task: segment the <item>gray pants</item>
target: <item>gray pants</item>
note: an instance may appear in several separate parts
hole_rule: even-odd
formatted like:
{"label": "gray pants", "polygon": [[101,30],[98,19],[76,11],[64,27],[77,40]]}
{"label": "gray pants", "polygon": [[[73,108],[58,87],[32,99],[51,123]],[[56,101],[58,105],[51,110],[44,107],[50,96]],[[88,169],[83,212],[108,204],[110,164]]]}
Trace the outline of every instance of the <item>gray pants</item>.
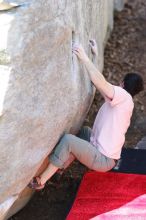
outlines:
{"label": "gray pants", "polygon": [[101,153],[98,150],[98,148],[91,144],[90,141],[91,129],[88,127],[83,127],[77,136],[70,134],[65,134],[60,141],[56,146],[54,150],[49,157],[49,161],[54,165],[57,167],[65,169],[75,158],[79,160],[79,161],[90,169],[95,170],[101,172],[105,172],[112,169],[115,165],[115,161],[112,159],[105,156]]}

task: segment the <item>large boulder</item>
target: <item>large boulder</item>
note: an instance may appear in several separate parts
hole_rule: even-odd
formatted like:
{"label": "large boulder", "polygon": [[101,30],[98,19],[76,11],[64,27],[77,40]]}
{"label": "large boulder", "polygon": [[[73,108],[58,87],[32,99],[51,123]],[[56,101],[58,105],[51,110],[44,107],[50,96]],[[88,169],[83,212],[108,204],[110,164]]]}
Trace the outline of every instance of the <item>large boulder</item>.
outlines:
{"label": "large boulder", "polygon": [[[15,2],[18,7],[9,7],[4,10],[1,6],[0,19],[0,219],[6,219],[25,205],[32,193],[29,189],[25,189],[30,180],[36,173],[41,166],[47,156],[52,150],[64,132],[77,133],[84,120],[94,96],[94,89],[90,81],[87,73],[72,53],[72,41],[81,42],[92,59],[92,56],[89,50],[88,42],[90,38],[94,38],[98,41],[99,53],[98,65],[101,72],[103,67],[103,55],[106,39],[113,27],[113,13],[114,1],[112,0],[55,0],[29,0],[25,4],[23,0],[16,0]],[[13,1],[7,1],[8,4]]]}

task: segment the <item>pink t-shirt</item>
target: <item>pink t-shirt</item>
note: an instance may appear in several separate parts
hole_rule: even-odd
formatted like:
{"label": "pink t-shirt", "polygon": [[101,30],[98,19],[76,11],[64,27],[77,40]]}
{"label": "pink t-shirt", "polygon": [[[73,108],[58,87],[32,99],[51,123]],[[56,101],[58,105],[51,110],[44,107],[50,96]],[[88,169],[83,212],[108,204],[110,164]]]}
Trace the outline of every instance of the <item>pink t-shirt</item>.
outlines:
{"label": "pink t-shirt", "polygon": [[132,97],[127,91],[122,88],[118,86],[114,86],[114,92],[115,90],[114,96],[112,100],[105,98],[105,102],[101,107],[99,110],[94,123],[91,135],[90,142],[92,144],[97,147],[100,152],[106,156],[110,158],[117,159],[121,158],[120,157],[122,147],[125,141],[125,134],[130,124],[130,120],[133,112],[134,104],[132,98]]}

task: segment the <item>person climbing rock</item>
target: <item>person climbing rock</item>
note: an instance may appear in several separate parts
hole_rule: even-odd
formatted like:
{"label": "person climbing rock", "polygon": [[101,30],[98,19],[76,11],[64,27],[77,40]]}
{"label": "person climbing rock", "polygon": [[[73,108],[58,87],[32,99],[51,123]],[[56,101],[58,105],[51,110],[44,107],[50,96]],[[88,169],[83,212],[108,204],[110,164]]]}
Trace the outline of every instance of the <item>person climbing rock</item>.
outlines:
{"label": "person climbing rock", "polygon": [[[115,166],[117,161],[120,157],[122,148],[125,141],[125,135],[129,126],[134,106],[133,97],[141,91],[143,90],[143,79],[139,74],[135,73],[130,73],[126,74],[121,84],[118,86],[113,85],[106,80],[105,78],[91,61],[85,52],[84,48],[80,45],[73,45],[73,52],[77,57],[80,62],[80,64],[84,65],[88,72],[91,81],[95,87],[100,93],[104,98],[105,102],[101,107],[98,112],[92,129],[88,127],[83,127],[77,136],[70,134],[65,134],[49,156],[49,164],[45,171],[39,176],[33,178],[29,184],[29,187],[35,189],[42,189],[45,185],[45,184],[59,169],[63,169],[72,162],[75,158],[90,169],[101,172],[105,172],[111,170]],[[92,53],[94,58],[98,56],[97,44],[96,44],[95,40],[90,40],[90,45]]]}

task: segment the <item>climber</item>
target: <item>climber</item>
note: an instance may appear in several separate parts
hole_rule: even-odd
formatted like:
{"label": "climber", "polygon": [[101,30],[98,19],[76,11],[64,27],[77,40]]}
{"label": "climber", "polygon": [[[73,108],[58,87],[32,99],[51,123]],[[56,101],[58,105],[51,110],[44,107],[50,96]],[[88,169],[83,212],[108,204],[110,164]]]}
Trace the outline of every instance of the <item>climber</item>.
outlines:
{"label": "climber", "polygon": [[[130,124],[130,121],[134,107],[133,98],[138,93],[143,90],[143,79],[139,74],[135,73],[130,73],[126,74],[120,86],[116,86],[111,84],[112,83],[107,82],[105,78],[90,60],[81,45],[73,45],[73,52],[77,57],[81,64],[85,66],[88,72],[91,81],[99,92],[103,96],[105,101],[99,110],[97,115],[92,129],[87,127],[83,127],[77,136],[70,134],[65,134],[57,145],[53,151],[49,156],[49,164],[45,171],[39,176],[34,177],[31,181],[28,186],[34,189],[41,189],[45,186],[46,181],[52,177],[52,175],[56,173],[58,169],[62,169],[66,167],[66,163],[70,164],[75,158],[90,169],[95,170],[101,172],[105,172],[111,170],[115,166],[117,161],[120,157],[121,152],[125,139],[125,134]],[[95,40],[90,40],[90,45],[93,56],[97,58],[98,54],[97,46]]]}

